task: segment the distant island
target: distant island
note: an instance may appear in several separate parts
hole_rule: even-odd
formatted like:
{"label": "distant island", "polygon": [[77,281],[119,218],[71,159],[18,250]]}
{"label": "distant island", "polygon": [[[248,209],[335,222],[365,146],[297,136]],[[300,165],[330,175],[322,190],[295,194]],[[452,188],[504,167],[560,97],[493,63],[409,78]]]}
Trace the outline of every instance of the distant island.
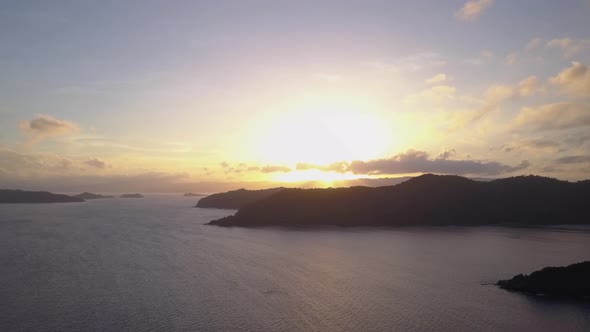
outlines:
{"label": "distant island", "polygon": [[[209,225],[228,226],[316,226],[321,225],[344,226],[432,226],[455,225],[459,226],[504,224],[513,225],[590,224],[590,181],[569,182],[538,176],[520,176],[484,182],[471,180],[463,177],[426,174],[396,185],[372,188],[362,187],[319,189],[274,189],[275,193],[262,191],[255,195],[244,190],[213,195],[201,200],[197,206],[204,207],[232,206],[240,209],[235,215],[211,221]],[[235,196],[249,198],[249,202],[236,200]]]}
{"label": "distant island", "polygon": [[45,191],[28,191],[20,190],[0,189],[0,203],[53,203],[76,202],[84,202],[84,199],[67,195],[61,194],[56,194]]}
{"label": "distant island", "polygon": [[527,275],[520,274],[508,280],[501,280],[496,284],[503,289],[537,295],[556,297],[581,298],[590,299],[590,261],[587,261],[570,265],[566,267],[547,267]]}
{"label": "distant island", "polygon": [[186,193],[182,196],[187,197],[192,197],[207,196],[206,194],[194,193],[190,192],[192,193]]}
{"label": "distant island", "polygon": [[265,199],[281,191],[286,188],[279,187],[281,188],[277,188],[258,190],[250,190],[242,189],[231,191],[224,193],[219,193],[210,195],[201,199],[197,202],[196,207],[203,208],[235,209],[239,209],[248,205]]}
{"label": "distant island", "polygon": [[103,195],[86,192],[72,196],[75,197],[80,198],[86,200],[96,199],[113,198],[113,196]]}
{"label": "distant island", "polygon": [[119,197],[121,198],[144,198],[144,196],[138,193],[134,193],[136,194],[124,194]]}

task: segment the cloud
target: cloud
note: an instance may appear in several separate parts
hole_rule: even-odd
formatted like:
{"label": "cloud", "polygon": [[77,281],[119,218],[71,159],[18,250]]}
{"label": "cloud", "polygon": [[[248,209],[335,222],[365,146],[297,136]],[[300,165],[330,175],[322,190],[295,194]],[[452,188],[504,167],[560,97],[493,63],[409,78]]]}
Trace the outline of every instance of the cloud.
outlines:
{"label": "cloud", "polygon": [[330,170],[336,172],[344,173],[349,172],[354,174],[377,175],[411,174],[416,173],[432,173],[447,174],[470,175],[495,175],[514,172],[526,169],[530,165],[526,160],[516,166],[511,166],[496,162],[472,160],[463,160],[451,159],[455,150],[448,150],[431,159],[427,152],[412,150],[406,152],[396,155],[390,158],[365,161],[356,160],[349,163],[342,162],[333,164],[326,166],[319,166],[307,164],[299,164],[298,169],[317,169],[325,171]]}
{"label": "cloud", "polygon": [[264,173],[270,173],[281,172],[286,173],[291,171],[291,168],[284,166],[278,166],[268,165],[261,168],[260,169],[261,172]]}
{"label": "cloud", "polygon": [[326,165],[318,165],[306,163],[297,163],[296,168],[296,170],[303,171],[308,170],[315,169],[326,172],[336,172],[341,173],[345,172],[348,165],[346,162],[336,162]]}
{"label": "cloud", "polygon": [[577,39],[568,37],[565,37],[560,39],[552,39],[546,43],[546,47],[551,48],[556,48],[561,50],[564,58],[571,58],[575,56],[585,49],[590,47],[590,40]]}
{"label": "cloud", "polygon": [[525,127],[529,127],[535,130],[560,130],[590,126],[590,104],[579,104],[568,102],[564,102],[532,107],[526,107],[522,109],[516,118],[515,123],[517,128]]}
{"label": "cloud", "polygon": [[590,66],[588,66],[578,62],[572,62],[571,66],[562,70],[558,75],[550,79],[551,83],[559,86],[562,92],[577,97],[590,97]]}
{"label": "cloud", "polygon": [[543,44],[544,40],[540,38],[534,38],[530,40],[525,47],[525,50],[530,51],[532,51],[538,48]]}
{"label": "cloud", "polygon": [[577,155],[575,156],[568,156],[559,158],[555,160],[554,159],[554,163],[559,164],[573,164],[586,163],[590,163],[590,155]]}
{"label": "cloud", "polygon": [[75,169],[76,163],[74,160],[51,153],[44,153],[26,154],[8,149],[4,149],[0,148],[0,168],[2,168],[8,173],[15,175],[21,175],[26,176],[36,174],[62,174],[66,171],[71,171]]}
{"label": "cloud", "polygon": [[518,62],[519,58],[519,53],[517,52],[513,52],[515,53],[508,54],[505,59],[505,63],[509,65],[512,65]]}
{"label": "cloud", "polygon": [[473,1],[469,1],[464,4],[461,9],[455,12],[455,17],[460,20],[465,21],[473,21],[482,14],[484,10],[491,6],[494,0],[475,0]]}
{"label": "cloud", "polygon": [[484,104],[474,117],[473,120],[480,120],[484,115],[501,107],[504,102],[517,100],[523,97],[528,97],[533,95],[539,91],[538,80],[535,76],[531,76],[522,80],[516,84],[508,85],[496,84],[489,87],[484,94]]}
{"label": "cloud", "polygon": [[561,149],[561,144],[555,141],[546,139],[525,139],[513,143],[513,144],[500,146],[500,148],[503,152],[507,152],[527,150],[534,151],[543,151],[553,153],[558,153]]}
{"label": "cloud", "polygon": [[83,162],[87,165],[95,168],[102,169],[106,168],[108,166],[107,163],[97,158],[91,158],[88,160]]}
{"label": "cloud", "polygon": [[418,53],[412,54],[404,57],[391,60],[380,60],[363,62],[363,65],[369,66],[381,71],[394,73],[402,71],[408,71],[412,72],[419,71],[426,68],[437,67],[445,65],[446,61],[441,54],[433,52],[422,52]]}
{"label": "cloud", "polygon": [[439,103],[455,98],[456,89],[454,86],[446,85],[438,85],[414,94],[409,95],[405,97],[404,102],[411,104],[415,104],[422,101],[426,101],[432,103]]}
{"label": "cloud", "polygon": [[447,78],[446,74],[442,73],[440,73],[424,81],[428,84],[435,84],[440,83],[446,80]]}
{"label": "cloud", "polygon": [[37,115],[34,119],[21,122],[19,126],[21,130],[35,141],[50,137],[67,135],[76,132],[78,129],[78,125],[69,121],[57,119],[48,115]]}

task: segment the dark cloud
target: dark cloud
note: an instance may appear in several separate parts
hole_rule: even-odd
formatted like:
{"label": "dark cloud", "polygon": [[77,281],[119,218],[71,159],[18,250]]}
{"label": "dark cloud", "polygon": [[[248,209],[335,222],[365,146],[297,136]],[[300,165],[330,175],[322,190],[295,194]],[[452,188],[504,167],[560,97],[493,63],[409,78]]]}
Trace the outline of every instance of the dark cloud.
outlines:
{"label": "dark cloud", "polygon": [[312,169],[329,170],[337,172],[350,172],[354,174],[379,175],[409,174],[416,173],[432,173],[466,175],[495,175],[514,172],[526,169],[531,165],[526,161],[522,161],[519,165],[513,166],[491,161],[465,160],[450,159],[453,150],[446,151],[435,158],[431,158],[427,153],[422,151],[411,150],[397,155],[390,158],[365,161],[356,160],[349,163],[343,163],[331,164],[336,166],[316,166],[308,164],[299,164],[297,169]]}
{"label": "dark cloud", "polygon": [[57,119],[47,115],[38,115],[37,117],[31,120],[24,121],[20,123],[20,129],[25,133],[33,138],[33,139],[38,140],[48,137],[65,135],[70,134],[78,130],[78,126],[74,123],[69,121]]}
{"label": "dark cloud", "polygon": [[108,166],[107,163],[97,158],[92,158],[84,162],[87,165],[96,168],[103,169],[107,167]]}
{"label": "dark cloud", "polygon": [[571,164],[586,163],[590,163],[590,155],[578,155],[574,156],[568,156],[559,158],[553,161],[557,164]]}
{"label": "dark cloud", "polygon": [[429,173],[452,174],[464,175],[468,174],[475,175],[496,175],[504,173],[509,173],[525,169],[529,167],[529,163],[525,161],[516,166],[511,166],[496,162],[491,162],[471,160],[456,160],[439,158],[431,159],[426,152],[412,150],[405,153],[399,154],[391,158],[368,161],[354,161],[349,164],[347,170],[355,174],[397,174],[420,173]]}
{"label": "dark cloud", "polygon": [[260,169],[261,172],[264,173],[285,172],[284,173],[292,171],[291,170],[291,168],[284,166],[278,166],[268,165],[261,168]]}

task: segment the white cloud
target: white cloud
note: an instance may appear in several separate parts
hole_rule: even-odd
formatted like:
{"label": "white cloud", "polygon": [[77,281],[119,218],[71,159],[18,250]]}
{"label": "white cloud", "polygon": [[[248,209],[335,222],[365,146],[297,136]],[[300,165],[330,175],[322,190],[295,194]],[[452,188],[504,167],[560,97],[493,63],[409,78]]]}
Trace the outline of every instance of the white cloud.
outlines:
{"label": "white cloud", "polygon": [[491,6],[494,0],[475,0],[473,1],[469,1],[464,4],[461,9],[455,12],[455,17],[460,20],[465,21],[473,21],[482,14],[484,10]]}
{"label": "white cloud", "polygon": [[404,102],[408,104],[415,104],[424,102],[428,103],[439,104],[446,101],[453,99],[455,97],[456,89],[454,86],[446,85],[437,85],[425,90],[421,91],[417,93],[406,96]]}
{"label": "white cloud", "polygon": [[531,96],[539,91],[538,80],[534,75],[521,80],[518,84],[510,85],[506,85],[498,84],[490,86],[486,91],[484,95],[484,104],[473,120],[478,120],[484,115],[499,108],[504,103],[511,100],[516,100],[523,97]]}
{"label": "white cloud", "polygon": [[442,73],[440,73],[424,81],[428,84],[433,84],[440,83],[446,80],[447,80],[447,78],[446,74]]}
{"label": "white cloud", "polygon": [[588,66],[578,62],[572,62],[571,66],[564,69],[555,76],[550,79],[551,83],[559,86],[562,92],[577,97],[590,97],[590,66]]}
{"label": "white cloud", "polygon": [[567,58],[571,58],[577,55],[582,51],[590,47],[590,40],[586,40],[566,37],[559,39],[553,39],[547,42],[546,46],[550,48],[557,48],[562,51],[563,57]]}

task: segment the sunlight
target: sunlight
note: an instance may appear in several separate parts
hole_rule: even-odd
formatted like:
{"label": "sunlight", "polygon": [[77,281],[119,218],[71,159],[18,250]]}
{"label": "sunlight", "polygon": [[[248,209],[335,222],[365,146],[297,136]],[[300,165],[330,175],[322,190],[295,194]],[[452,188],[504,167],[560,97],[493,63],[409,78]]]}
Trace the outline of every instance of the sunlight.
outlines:
{"label": "sunlight", "polygon": [[291,172],[276,175],[273,180],[280,182],[304,182],[308,181],[317,182],[320,184],[319,187],[329,187],[333,185],[335,181],[351,180],[356,179],[362,177],[360,176],[347,173],[345,174],[331,172],[327,172],[316,170],[306,170],[304,171],[299,170]]}
{"label": "sunlight", "polygon": [[359,159],[368,159],[378,157],[386,152],[392,141],[390,131],[385,123],[369,112],[355,107],[339,105],[322,105],[314,107],[304,107],[282,113],[276,118],[269,121],[269,129],[259,134],[259,153],[263,159],[275,162],[290,163],[303,162],[321,164]]}

